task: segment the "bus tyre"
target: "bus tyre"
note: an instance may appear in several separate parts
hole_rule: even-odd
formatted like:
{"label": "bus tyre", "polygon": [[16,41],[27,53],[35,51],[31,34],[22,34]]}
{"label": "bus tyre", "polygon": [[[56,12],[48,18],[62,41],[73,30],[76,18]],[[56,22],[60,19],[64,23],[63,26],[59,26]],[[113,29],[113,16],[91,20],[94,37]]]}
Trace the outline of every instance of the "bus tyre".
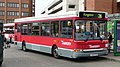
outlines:
{"label": "bus tyre", "polygon": [[58,53],[58,49],[57,46],[54,46],[52,52],[53,56],[58,59],[60,57]]}
{"label": "bus tyre", "polygon": [[24,51],[28,50],[26,48],[26,45],[24,41],[22,44],[22,50]]}

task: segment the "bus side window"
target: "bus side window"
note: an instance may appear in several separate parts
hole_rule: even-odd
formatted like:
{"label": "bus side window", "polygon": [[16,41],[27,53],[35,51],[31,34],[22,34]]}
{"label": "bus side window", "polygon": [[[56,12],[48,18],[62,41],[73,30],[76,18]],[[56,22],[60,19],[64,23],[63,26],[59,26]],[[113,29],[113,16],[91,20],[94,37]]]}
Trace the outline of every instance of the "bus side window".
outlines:
{"label": "bus side window", "polygon": [[17,27],[17,32],[21,32],[20,31],[21,27],[20,29],[21,25],[18,24]]}
{"label": "bus side window", "polygon": [[32,35],[32,23],[29,23],[28,26],[28,35]]}
{"label": "bus side window", "polygon": [[39,23],[35,22],[37,23],[33,23],[32,26],[32,35],[39,35],[39,29],[40,31],[39,27]]}
{"label": "bus side window", "polygon": [[27,33],[28,25],[27,24],[23,24],[22,27],[22,33],[21,31],[22,35],[27,35],[28,31]]}
{"label": "bus side window", "polygon": [[72,20],[63,20],[65,21],[61,21],[60,24],[60,37],[65,38],[72,38]]}
{"label": "bus side window", "polygon": [[52,37],[58,37],[59,35],[59,21],[52,21],[51,24],[52,30],[51,35],[52,33]]}
{"label": "bus side window", "polygon": [[48,23],[42,23],[41,27],[42,25],[41,30],[41,35],[44,36],[49,36],[50,34],[50,24]]}

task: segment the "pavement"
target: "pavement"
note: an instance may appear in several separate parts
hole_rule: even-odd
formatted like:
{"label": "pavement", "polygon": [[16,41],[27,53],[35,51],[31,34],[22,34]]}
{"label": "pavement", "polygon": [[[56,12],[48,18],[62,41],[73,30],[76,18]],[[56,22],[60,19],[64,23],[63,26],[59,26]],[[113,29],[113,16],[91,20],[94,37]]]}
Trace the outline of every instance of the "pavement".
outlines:
{"label": "pavement", "polygon": [[112,50],[107,56],[103,56],[106,58],[110,60],[120,62],[120,56],[114,56],[114,52]]}

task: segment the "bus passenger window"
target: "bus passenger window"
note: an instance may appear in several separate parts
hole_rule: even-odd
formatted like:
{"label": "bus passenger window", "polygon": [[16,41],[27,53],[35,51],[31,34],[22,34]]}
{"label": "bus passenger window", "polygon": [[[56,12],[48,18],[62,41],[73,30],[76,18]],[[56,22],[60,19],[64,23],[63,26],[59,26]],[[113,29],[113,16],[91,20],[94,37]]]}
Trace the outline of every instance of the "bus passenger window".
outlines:
{"label": "bus passenger window", "polygon": [[65,21],[61,21],[60,24],[60,37],[65,38],[72,38],[72,20],[63,20]]}
{"label": "bus passenger window", "polygon": [[20,32],[21,26],[22,25],[17,25],[17,32]]}
{"label": "bus passenger window", "polygon": [[32,26],[32,35],[39,35],[39,23],[33,23]]}
{"label": "bus passenger window", "polygon": [[59,21],[52,21],[51,26],[52,24],[51,28],[52,26],[52,33],[51,31],[52,37],[58,37],[59,35]]}
{"label": "bus passenger window", "polygon": [[49,36],[50,34],[50,24],[48,23],[42,23],[41,34],[43,36]]}
{"label": "bus passenger window", "polygon": [[32,28],[32,23],[29,23],[28,26],[28,35],[32,35],[32,29],[31,26]]}
{"label": "bus passenger window", "polygon": [[27,24],[23,24],[22,27],[22,33],[21,31],[22,35],[27,35],[28,33],[27,28],[28,30],[28,25]]}

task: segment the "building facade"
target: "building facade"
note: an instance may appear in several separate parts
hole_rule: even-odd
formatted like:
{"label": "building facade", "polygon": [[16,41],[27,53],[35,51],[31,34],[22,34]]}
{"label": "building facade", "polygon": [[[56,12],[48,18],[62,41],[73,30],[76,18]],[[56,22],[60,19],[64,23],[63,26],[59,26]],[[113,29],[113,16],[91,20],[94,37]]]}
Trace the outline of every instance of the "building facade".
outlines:
{"label": "building facade", "polygon": [[46,8],[42,10],[41,14],[51,14],[64,12],[73,11],[88,11],[86,10],[91,11],[105,11],[109,13],[110,14],[117,12],[117,0],[54,0],[50,5],[49,4],[47,8],[46,6]]}
{"label": "building facade", "polygon": [[31,2],[32,6],[32,16],[35,16],[35,0],[32,0],[32,4]]}
{"label": "building facade", "polygon": [[32,13],[34,9],[31,7],[35,5],[31,2],[35,2],[32,0],[0,0],[0,22],[7,23],[13,23],[14,21],[14,19],[23,17],[27,17],[34,16],[34,12],[32,15]]}

